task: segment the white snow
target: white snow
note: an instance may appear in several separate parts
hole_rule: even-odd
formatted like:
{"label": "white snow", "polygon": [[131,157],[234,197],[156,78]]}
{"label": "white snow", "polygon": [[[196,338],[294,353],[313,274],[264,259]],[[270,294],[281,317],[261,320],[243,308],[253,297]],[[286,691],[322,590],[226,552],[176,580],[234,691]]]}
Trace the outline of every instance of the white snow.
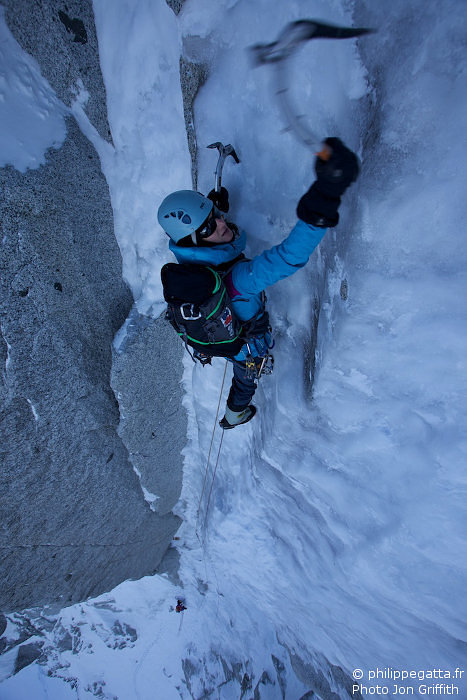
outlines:
{"label": "white snow", "polygon": [[[274,40],[287,22],[309,16],[343,25],[364,21],[378,27],[379,33],[361,40],[362,55],[353,41],[316,41],[303,47],[293,61],[291,97],[317,134],[340,136],[364,158],[361,178],[344,197],[339,228],[329,232],[308,267],[267,291],[276,338],[274,375],[262,380],[255,399],[259,412],[253,423],[226,434],[214,476],[220,431],[215,432],[210,464],[206,464],[224,370],[222,359],[206,370],[185,359],[184,388],[189,422],[183,492],[177,511],[184,521],[179,533],[181,589],[161,575],[125,583],[98,599],[62,610],[53,631],[44,633],[48,661],[24,670],[0,685],[5,697],[55,697],[57,678],[75,679],[74,691],[64,682],[62,697],[173,698],[203,697],[239,698],[239,684],[224,671],[238,661],[253,680],[253,689],[265,670],[275,685],[261,686],[265,698],[283,698],[272,654],[283,663],[287,698],[299,698],[313,685],[296,677],[288,652],[320,671],[340,698],[351,697],[331,679],[328,663],[339,666],[351,677],[352,669],[363,669],[362,685],[375,688],[368,674],[376,669],[417,671],[421,676],[399,682],[402,689],[423,697],[423,684],[452,683],[467,697],[465,681],[433,676],[433,670],[465,669],[466,650],[466,477],[466,289],[465,198],[467,89],[466,16],[460,3],[393,0],[392,6],[356,1],[353,20],[350,2],[309,0],[270,4],[270,0],[188,0],[177,19],[162,0],[95,0],[94,5],[115,153],[108,148],[101,157],[111,193],[125,275],[137,297],[139,310],[157,315],[163,306],[158,270],[171,257],[155,216],[158,204],[169,191],[190,186],[190,163],[186,144],[178,70],[181,43],[211,64],[211,75],[196,100],[195,120],[200,153],[200,190],[211,189],[216,156],[203,147],[215,140],[234,143],[242,163],[226,162],[224,176],[236,221],[248,231],[250,256],[283,239],[294,222],[296,201],[313,180],[313,155],[284,128],[272,91],[269,67],[251,68],[246,47]],[[315,380],[311,392],[310,373],[311,321],[316,302],[320,309]],[[180,615],[170,609],[179,594],[186,598],[188,610]],[[73,637],[72,649],[60,652],[59,642],[65,630]],[[394,696],[393,675],[378,681]],[[348,301],[342,301],[339,291],[344,278],[348,285]],[[222,392],[225,399],[230,381],[230,369]]]}
{"label": "white snow", "polygon": [[28,399],[26,399],[31,409],[33,415],[36,422],[39,421],[40,417],[36,408],[30,399],[26,398]]}
{"label": "white snow", "polygon": [[179,73],[180,42],[176,18],[165,2],[148,0],[134,1],[95,0],[94,8],[101,64],[107,91],[109,121],[115,146],[115,159],[103,162],[103,169],[109,183],[114,213],[115,231],[123,256],[123,274],[130,284],[140,313],[152,312],[157,316],[162,310],[162,291],[159,272],[167,252],[167,238],[154,223],[159,201],[173,190],[191,187],[190,162],[186,141]]}
{"label": "white snow", "polygon": [[21,48],[11,34],[5,22],[5,9],[0,5],[0,167],[12,165],[21,172],[25,172],[28,168],[37,168],[45,162],[45,153],[50,148],[60,148],[66,136],[65,116],[67,111],[46,80],[42,77],[37,62]]}

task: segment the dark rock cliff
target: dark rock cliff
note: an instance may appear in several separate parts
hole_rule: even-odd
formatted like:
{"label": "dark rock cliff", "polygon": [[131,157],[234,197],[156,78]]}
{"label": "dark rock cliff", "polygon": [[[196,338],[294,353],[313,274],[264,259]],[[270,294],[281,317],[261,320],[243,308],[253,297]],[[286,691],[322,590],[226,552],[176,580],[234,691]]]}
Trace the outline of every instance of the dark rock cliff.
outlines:
{"label": "dark rock cliff", "polygon": [[[0,169],[1,277],[0,492],[0,608],[7,611],[48,603],[66,604],[108,590],[123,580],[155,572],[180,522],[169,510],[178,499],[172,483],[167,479],[170,507],[163,508],[165,493],[158,493],[161,508],[156,514],[145,500],[126,447],[118,433],[120,414],[110,383],[113,337],[127,316],[134,300],[122,277],[122,260],[114,234],[109,190],[96,152],[71,116],[66,119],[67,137],[61,148],[48,151],[45,165],[22,173],[10,166]],[[5,1],[7,24],[21,47],[36,58],[43,74],[64,104],[70,105],[78,80],[91,95],[86,106],[87,115],[102,137],[112,141],[107,121],[104,85],[100,71],[91,0],[64,3],[54,0],[37,3]],[[181,471],[180,453],[174,456]],[[173,380],[179,392],[179,376]]]}

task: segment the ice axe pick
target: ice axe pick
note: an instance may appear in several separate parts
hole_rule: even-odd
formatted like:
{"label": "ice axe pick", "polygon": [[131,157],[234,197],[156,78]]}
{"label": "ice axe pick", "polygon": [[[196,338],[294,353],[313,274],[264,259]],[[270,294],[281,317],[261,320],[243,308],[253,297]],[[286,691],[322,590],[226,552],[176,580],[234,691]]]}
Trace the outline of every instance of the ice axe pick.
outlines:
{"label": "ice axe pick", "polygon": [[220,192],[221,186],[223,166],[225,161],[228,156],[232,156],[237,164],[240,162],[235,150],[231,144],[224,145],[220,142],[215,142],[207,146],[207,148],[217,148],[219,152],[218,160],[215,172],[215,192]]}
{"label": "ice axe pick", "polygon": [[311,19],[304,19],[287,24],[276,41],[266,44],[258,44],[250,48],[254,65],[258,66],[268,64],[273,65],[276,81],[276,95],[286,122],[300,140],[315,151],[319,151],[321,159],[327,159],[330,155],[329,149],[323,151],[321,140],[303,119],[303,115],[297,114],[290,101],[289,93],[292,82],[288,69],[293,56],[302,44],[312,39],[344,39],[360,37],[375,32],[373,29],[357,27],[345,27],[328,24]]}

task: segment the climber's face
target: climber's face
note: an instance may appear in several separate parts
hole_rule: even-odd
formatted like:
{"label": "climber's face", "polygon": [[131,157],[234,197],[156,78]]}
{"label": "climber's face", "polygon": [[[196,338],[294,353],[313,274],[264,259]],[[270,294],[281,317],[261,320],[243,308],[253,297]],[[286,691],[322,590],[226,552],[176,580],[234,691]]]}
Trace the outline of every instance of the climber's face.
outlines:
{"label": "climber's face", "polygon": [[215,217],[214,220],[216,223],[216,227],[212,233],[212,234],[203,239],[209,242],[217,244],[228,243],[232,242],[234,235],[232,231],[227,225],[223,218],[219,218]]}

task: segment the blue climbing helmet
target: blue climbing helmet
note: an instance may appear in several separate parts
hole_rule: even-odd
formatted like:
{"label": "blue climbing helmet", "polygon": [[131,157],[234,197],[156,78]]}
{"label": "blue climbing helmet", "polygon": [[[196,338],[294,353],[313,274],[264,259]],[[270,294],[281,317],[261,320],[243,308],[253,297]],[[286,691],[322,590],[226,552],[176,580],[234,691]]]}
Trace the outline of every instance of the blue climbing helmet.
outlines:
{"label": "blue climbing helmet", "polygon": [[176,244],[182,239],[191,235],[192,240],[196,245],[196,232],[202,228],[202,226],[208,218],[214,206],[212,201],[198,192],[190,190],[181,190],[172,193],[165,198],[159,207],[157,216],[159,223],[167,234]]}

